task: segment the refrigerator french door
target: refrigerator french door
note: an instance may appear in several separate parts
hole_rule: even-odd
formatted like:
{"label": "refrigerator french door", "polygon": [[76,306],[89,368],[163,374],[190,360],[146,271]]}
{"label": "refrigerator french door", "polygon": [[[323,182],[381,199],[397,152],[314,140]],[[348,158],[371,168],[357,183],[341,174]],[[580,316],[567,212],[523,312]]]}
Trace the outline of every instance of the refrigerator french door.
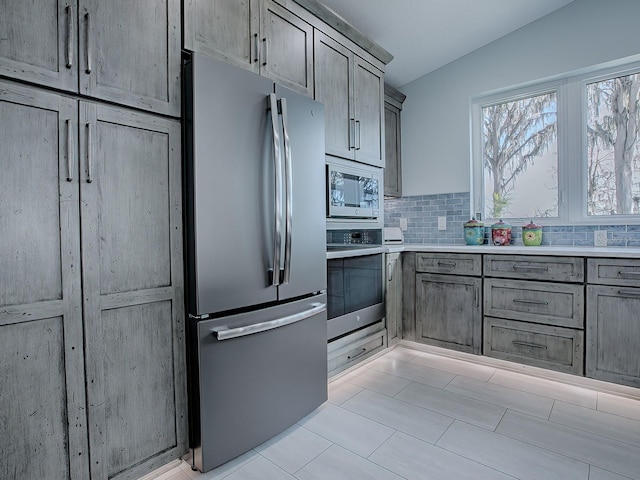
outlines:
{"label": "refrigerator french door", "polygon": [[321,104],[279,86],[265,78],[195,53],[185,64],[185,176],[187,287],[189,347],[190,437],[195,466],[204,472],[250,449],[293,424],[326,400],[326,265],[324,171],[324,110]]}

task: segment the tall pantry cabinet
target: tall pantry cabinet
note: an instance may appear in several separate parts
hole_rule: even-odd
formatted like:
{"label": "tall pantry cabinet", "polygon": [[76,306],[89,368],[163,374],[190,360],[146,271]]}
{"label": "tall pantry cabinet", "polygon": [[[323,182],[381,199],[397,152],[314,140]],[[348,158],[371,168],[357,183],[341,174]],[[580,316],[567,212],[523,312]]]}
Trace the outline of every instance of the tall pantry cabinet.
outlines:
{"label": "tall pantry cabinet", "polygon": [[0,478],[114,479],[137,478],[186,451],[183,320],[180,131],[179,114],[180,5],[177,0],[31,2],[0,0],[0,76],[0,141],[3,146],[0,181],[0,443]]}

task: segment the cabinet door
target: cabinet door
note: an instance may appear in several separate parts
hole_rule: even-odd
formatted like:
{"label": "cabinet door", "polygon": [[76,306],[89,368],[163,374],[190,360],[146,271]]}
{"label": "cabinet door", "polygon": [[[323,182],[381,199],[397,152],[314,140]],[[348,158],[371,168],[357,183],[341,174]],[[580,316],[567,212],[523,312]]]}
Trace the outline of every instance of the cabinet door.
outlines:
{"label": "cabinet door", "polygon": [[180,0],[112,0],[107,2],[98,0],[81,0],[79,17],[80,33],[80,92],[87,95],[159,113],[176,116],[180,116]]}
{"label": "cabinet door", "polygon": [[261,40],[262,51],[260,65],[261,74],[268,77],[281,84],[313,98],[313,30],[312,26],[271,0],[264,0],[262,9]]}
{"label": "cabinet door", "polygon": [[366,163],[382,167],[384,166],[384,139],[383,124],[384,86],[383,73],[359,57],[355,55],[354,76],[355,112],[356,125],[355,140],[356,160]]}
{"label": "cabinet door", "polygon": [[481,309],[480,305],[481,287],[481,278],[455,276],[449,275],[417,274],[416,279],[416,341],[446,348],[479,354],[481,349],[482,340],[481,335]]}
{"label": "cabinet door", "polygon": [[315,99],[325,105],[325,149],[327,154],[349,159],[355,159],[355,120],[352,103],[353,89],[352,75],[353,54],[347,49],[322,33],[316,31],[314,57],[315,69]]}
{"label": "cabinet door", "polygon": [[92,479],[118,478],[120,473],[127,472],[127,478],[139,476],[186,452],[185,419],[182,254],[179,123],[150,115],[134,113],[100,105],[80,103],[80,152],[83,164],[81,179],[82,265],[84,299],[87,390]]}
{"label": "cabinet door", "polygon": [[0,183],[0,347],[0,422],[2,426],[0,478],[30,478],[83,479],[88,478],[80,277],[77,154],[77,111],[74,101],[63,97],[0,82],[0,143],[3,147]]}
{"label": "cabinet door", "polygon": [[589,285],[587,288],[586,375],[593,378],[640,387],[640,322],[638,314],[640,310],[640,288]]}
{"label": "cabinet door", "polygon": [[400,110],[395,106],[385,103],[385,161],[384,184],[384,196],[402,197],[401,151],[400,153]]}
{"label": "cabinet door", "polygon": [[201,53],[253,71],[258,74],[259,68],[259,16],[260,0],[184,0],[184,48],[191,51]]}
{"label": "cabinet door", "polygon": [[399,340],[401,335],[402,311],[402,268],[401,264],[400,253],[390,253],[386,255],[386,262],[387,268],[385,300],[388,340],[389,344],[395,344]]}
{"label": "cabinet door", "polygon": [[0,75],[6,76],[29,82],[69,91],[77,91],[78,86],[77,67],[77,37],[76,26],[77,0],[41,0],[37,2],[20,0],[0,0],[0,68]]}

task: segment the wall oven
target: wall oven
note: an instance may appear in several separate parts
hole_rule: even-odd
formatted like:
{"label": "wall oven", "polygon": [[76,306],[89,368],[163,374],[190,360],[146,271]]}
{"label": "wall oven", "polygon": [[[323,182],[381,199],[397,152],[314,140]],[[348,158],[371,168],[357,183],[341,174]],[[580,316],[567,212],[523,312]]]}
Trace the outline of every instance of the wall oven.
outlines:
{"label": "wall oven", "polygon": [[363,218],[376,219],[380,216],[381,206],[382,173],[382,169],[356,164],[347,166],[337,163],[327,162],[327,216],[331,218]]}
{"label": "wall oven", "polygon": [[328,339],[330,341],[365,327],[382,319],[385,315],[383,286],[384,276],[384,255],[385,249],[382,245],[382,229],[370,229],[368,230],[331,230],[327,232],[327,263],[328,283],[327,287]]}

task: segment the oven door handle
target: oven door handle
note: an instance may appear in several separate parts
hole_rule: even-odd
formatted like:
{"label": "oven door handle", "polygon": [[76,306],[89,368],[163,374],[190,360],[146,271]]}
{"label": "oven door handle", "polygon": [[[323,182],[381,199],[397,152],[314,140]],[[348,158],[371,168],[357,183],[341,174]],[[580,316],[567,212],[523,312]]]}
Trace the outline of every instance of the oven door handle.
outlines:
{"label": "oven door handle", "polygon": [[326,304],[314,302],[312,308],[295,314],[268,321],[258,323],[246,326],[234,328],[229,328],[225,326],[213,328],[211,333],[220,341],[245,336],[270,330],[304,320],[323,312],[326,310]]}
{"label": "oven door handle", "polygon": [[327,259],[347,258],[351,257],[355,257],[378,254],[382,254],[387,252],[387,248],[383,246],[379,246],[381,247],[376,247],[356,249],[349,249],[333,251],[327,253]]}

